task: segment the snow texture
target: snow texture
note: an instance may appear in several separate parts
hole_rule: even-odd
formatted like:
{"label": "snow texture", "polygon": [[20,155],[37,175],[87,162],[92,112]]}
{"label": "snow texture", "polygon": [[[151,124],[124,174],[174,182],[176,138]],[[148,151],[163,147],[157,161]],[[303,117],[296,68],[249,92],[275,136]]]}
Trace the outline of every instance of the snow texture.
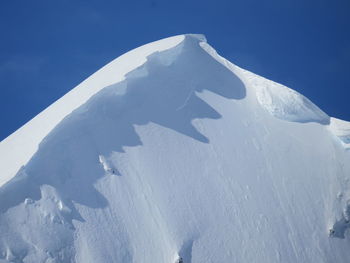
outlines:
{"label": "snow texture", "polygon": [[341,140],[345,148],[350,149],[350,122],[345,121],[335,118],[331,118],[330,121],[330,127],[331,132]]}
{"label": "snow texture", "polygon": [[182,35],[155,42],[132,51],[115,60],[89,78],[2,142],[0,146],[0,262],[36,263],[41,262],[82,262],[86,263],[113,262],[167,262],[171,263],[234,262],[306,262],[350,262],[350,152],[346,147],[349,137],[349,123],[329,117],[305,97],[283,86],[239,68],[217,54],[201,35]]}
{"label": "snow texture", "polygon": [[304,123],[307,122],[318,122],[322,124],[329,124],[329,117],[323,112],[315,105],[309,100],[305,97],[297,92],[291,89],[276,83],[270,81],[266,84],[260,83],[256,88],[256,92],[257,98],[260,104],[270,113],[274,116],[280,119],[289,121],[300,122]]}
{"label": "snow texture", "polygon": [[156,52],[160,52],[175,46],[184,40],[184,36],[180,35],[154,42],[150,44],[139,47],[119,57],[105,66],[50,106],[45,110],[0,143],[0,169],[1,173],[0,182],[0,186],[5,183],[10,179],[19,171],[20,167],[26,164],[38,149],[40,143],[55,126],[74,110],[82,105],[95,94],[105,87],[124,80],[127,73],[142,65],[146,62],[148,56]]}

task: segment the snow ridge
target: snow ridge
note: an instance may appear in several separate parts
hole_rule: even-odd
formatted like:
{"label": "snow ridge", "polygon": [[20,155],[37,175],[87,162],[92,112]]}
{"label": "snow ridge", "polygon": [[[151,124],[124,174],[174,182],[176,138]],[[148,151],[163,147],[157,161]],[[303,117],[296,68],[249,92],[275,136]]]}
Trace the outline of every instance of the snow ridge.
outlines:
{"label": "snow ridge", "polygon": [[[12,239],[2,238],[1,252],[10,246],[14,260],[47,261],[71,262],[73,257],[79,257],[81,262],[87,262],[98,255],[100,251],[86,255],[82,248],[84,244],[75,244],[84,241],[84,237],[74,240],[75,235],[79,234],[97,235],[89,231],[76,229],[76,224],[88,221],[93,223],[90,216],[79,210],[79,206],[86,206],[90,209],[106,209],[111,206],[115,209],[120,209],[120,205],[113,205],[105,196],[106,187],[98,191],[95,186],[101,180],[114,180],[115,175],[121,176],[128,172],[123,170],[123,165],[116,161],[118,153],[123,153],[127,147],[136,147],[143,144],[134,126],[145,125],[151,122],[162,126],[202,143],[208,143],[209,139],[192,124],[192,120],[205,118],[217,119],[222,116],[208,104],[196,95],[207,90],[229,99],[244,99],[246,89],[241,81],[199,47],[199,43],[203,38],[188,34],[182,42],[172,49],[151,53],[144,64],[127,73],[124,80],[104,88],[93,96],[84,104],[65,117],[42,141],[37,152],[15,177],[0,188],[0,223],[0,233],[19,233],[26,233],[27,224],[22,228],[17,228],[18,221],[11,222],[8,218],[25,213],[30,227],[36,231],[24,239],[16,238]],[[133,262],[134,258],[131,247],[128,247],[128,233],[121,229],[117,229],[120,240],[120,249],[123,253],[113,256],[113,261],[104,255],[97,261],[106,262]],[[158,247],[170,242],[167,223],[159,216],[154,219],[157,225],[157,231],[164,232],[161,242]],[[182,258],[189,259],[189,247],[183,247],[180,252]],[[158,257],[165,257],[162,253],[173,254],[177,252],[170,249],[159,252]],[[41,234],[46,236],[39,245],[34,241],[41,239]],[[148,229],[155,229],[154,222],[149,222]],[[208,73],[208,68],[216,74],[214,79]],[[58,233],[61,238],[56,239],[49,233]],[[79,251],[71,251],[74,246],[80,247]],[[42,224],[34,226],[37,221],[42,219]],[[186,237],[186,242],[191,242],[192,237]],[[172,78],[181,82],[169,82]],[[157,215],[157,211],[152,211],[153,216]],[[116,220],[123,220],[118,215]],[[207,65],[203,69],[199,65]],[[90,224],[82,224],[84,228]],[[19,246],[20,250],[13,252]]]}
{"label": "snow ridge", "polygon": [[186,36],[180,35],[161,40],[142,46],[124,54],[106,65],[54,103],[15,132],[0,142],[0,167],[1,173],[0,182],[0,186],[7,182],[19,171],[20,167],[26,164],[38,149],[39,144],[51,130],[74,110],[82,105],[95,94],[107,86],[117,83],[125,79],[125,75],[146,62],[148,56],[153,53],[169,49],[177,45],[183,41]]}
{"label": "snow ridge", "polygon": [[329,124],[329,117],[314,104],[304,96],[297,92],[280,84],[269,81],[269,83],[259,83],[256,88],[256,95],[258,100],[262,107],[266,109],[270,114],[280,119],[295,122],[299,122],[303,123],[310,122],[317,122],[323,124]]}
{"label": "snow ridge", "polygon": [[[17,161],[13,164],[1,163],[0,169],[5,175],[0,191],[0,262],[64,262],[100,263],[105,262],[167,262],[171,263],[222,262],[287,262],[333,262],[346,263],[350,261],[349,239],[349,190],[350,155],[330,132],[346,143],[349,130],[348,123],[330,118],[303,96],[289,89],[241,69],[220,56],[200,35],[185,35],[156,42],[113,62],[85,83],[91,83],[92,91],[82,84],[78,90],[84,95],[82,100],[74,91],[54,104],[57,111],[66,104],[68,109],[55,115],[49,110],[42,113],[38,119],[46,120],[44,132],[37,131],[35,122],[30,122],[0,145],[0,155]],[[15,158],[17,149],[10,147],[11,143],[25,148],[26,153]],[[18,144],[37,132],[33,143],[28,145]],[[14,167],[20,169],[12,179]]]}

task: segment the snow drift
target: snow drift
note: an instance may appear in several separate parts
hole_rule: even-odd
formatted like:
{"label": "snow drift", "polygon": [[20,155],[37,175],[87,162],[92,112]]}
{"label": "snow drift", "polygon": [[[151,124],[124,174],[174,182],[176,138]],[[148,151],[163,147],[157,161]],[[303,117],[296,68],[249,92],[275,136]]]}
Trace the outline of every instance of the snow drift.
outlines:
{"label": "snow drift", "polygon": [[157,41],[125,54],[104,67],[6,139],[0,143],[0,262],[170,262],[196,263],[200,262],[350,262],[349,220],[350,216],[350,155],[348,148],[350,133],[350,123],[330,117],[301,94],[239,68],[218,55],[200,35],[184,35]]}

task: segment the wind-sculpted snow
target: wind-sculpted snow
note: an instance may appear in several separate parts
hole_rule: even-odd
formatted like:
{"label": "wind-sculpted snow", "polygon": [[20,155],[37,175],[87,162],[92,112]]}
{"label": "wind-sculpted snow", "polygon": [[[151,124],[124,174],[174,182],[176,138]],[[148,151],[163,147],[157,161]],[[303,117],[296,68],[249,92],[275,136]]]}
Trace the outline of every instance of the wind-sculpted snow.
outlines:
{"label": "wind-sculpted snow", "polygon": [[344,135],[348,126],[328,124],[329,118],[307,99],[237,67],[218,55],[200,36],[188,35],[175,46],[148,55],[145,63],[126,74],[124,79],[102,88],[85,103],[66,116],[41,142],[38,150],[13,178],[0,188],[0,262],[80,262],[89,263],[120,262],[124,263],[139,262],[183,263],[216,262],[224,263],[241,262],[292,263],[349,262],[350,257],[348,225],[350,192],[350,154],[333,134]]}
{"label": "wind-sculpted snow", "polygon": [[[147,44],[130,51],[117,58],[96,72],[84,81],[31,120],[5,139],[0,142],[0,168],[1,172],[0,181],[0,186],[4,184],[14,176],[19,170],[21,166],[28,162],[37,150],[39,144],[55,126],[74,110],[78,108],[94,95],[105,87],[124,80],[126,74],[145,63],[147,56],[156,52],[167,50],[175,46],[184,40],[185,35],[179,35]],[[201,36],[193,36],[193,37],[201,39]]]}
{"label": "wind-sculpted snow", "polygon": [[329,129],[330,127],[331,132],[341,140],[345,148],[350,149],[350,122],[347,122],[339,119],[333,118],[331,118],[330,125]]}
{"label": "wind-sculpted snow", "polygon": [[[37,223],[41,210],[29,208],[43,206],[45,220],[43,224],[36,226],[35,234],[23,240],[14,240],[26,249],[22,254],[26,254],[43,232],[53,233],[57,225],[68,239],[64,242],[47,234],[47,240],[35,246],[46,253],[35,252],[35,256],[28,254],[29,258],[33,257],[42,262],[51,258],[60,262],[72,262],[72,243],[74,230],[72,219],[84,222],[84,218],[79,214],[74,204],[78,204],[93,208],[103,208],[109,205],[108,200],[94,188],[94,184],[105,173],[120,174],[117,167],[112,167],[113,161],[109,160],[111,153],[124,151],[123,147],[143,145],[135,130],[134,125],[144,125],[151,122],[168,128],[204,143],[209,143],[209,139],[193,126],[192,120],[200,118],[219,119],[221,115],[195,94],[205,89],[230,99],[242,99],[245,95],[245,88],[242,82],[228,70],[209,56],[206,52],[199,48],[197,38],[187,37],[185,41],[169,51],[157,52],[148,57],[144,65],[127,74],[125,80],[103,89],[85,104],[76,110],[63,121],[44,139],[37,152],[30,161],[17,175],[13,180],[0,189],[0,212],[4,213],[13,207],[17,214],[27,213],[26,221]],[[19,235],[26,230],[17,229],[16,225],[5,220],[0,228],[2,233],[20,231]],[[123,255],[117,259],[121,262],[131,262],[133,257]],[[63,212],[58,208],[50,209],[56,202],[68,208]],[[32,200],[29,206],[22,205],[25,200]],[[53,200],[53,205],[46,203],[45,199]],[[57,192],[47,192],[52,186]],[[128,251],[127,245],[123,245],[122,251]],[[125,243],[127,237],[120,239]],[[2,238],[7,243],[8,239]]]}
{"label": "wind-sculpted snow", "polygon": [[308,99],[299,93],[291,89],[279,84],[266,80],[267,83],[259,83],[256,88],[256,95],[259,102],[264,108],[274,116],[280,119],[289,121],[306,123],[307,122],[317,122],[323,124],[329,124],[329,117]]}
{"label": "wind-sculpted snow", "polygon": [[[287,121],[304,123],[313,122],[319,123],[325,125],[329,125],[329,129],[342,143],[346,150],[350,148],[350,126],[349,122],[330,117],[309,100],[301,94],[287,87],[245,71],[240,69],[246,76],[248,85],[250,85],[254,88],[256,97],[260,105],[273,116],[279,119]],[[233,71],[237,71],[237,67],[233,65],[228,65]]]}
{"label": "wind-sculpted snow", "polygon": [[215,59],[240,77],[246,80],[246,84],[253,87],[255,92],[256,97],[261,106],[272,115],[282,120],[305,123],[310,122],[316,122],[322,124],[330,124],[330,117],[326,114],[308,99],[301,94],[285,86],[263,78],[254,74],[241,69],[219,55],[210,45],[205,42],[201,42],[200,45],[205,50]]}

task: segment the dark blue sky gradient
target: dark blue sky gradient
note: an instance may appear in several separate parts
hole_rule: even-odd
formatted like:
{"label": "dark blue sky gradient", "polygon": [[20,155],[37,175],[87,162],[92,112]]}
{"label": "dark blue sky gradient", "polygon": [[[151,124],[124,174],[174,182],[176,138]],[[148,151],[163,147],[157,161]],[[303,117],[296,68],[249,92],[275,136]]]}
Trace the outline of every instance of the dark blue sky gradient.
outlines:
{"label": "dark blue sky gradient", "polygon": [[210,44],[222,55],[236,64],[265,77],[286,85],[304,94],[328,114],[346,120],[350,120],[349,100],[350,96],[350,0],[263,0],[196,1],[186,0],[159,1],[155,0],[147,1],[126,0],[122,1],[44,0],[13,0],[0,2],[0,140],[5,138],[75,86],[104,65],[125,52],[146,43],[170,36],[185,33],[204,33]]}

